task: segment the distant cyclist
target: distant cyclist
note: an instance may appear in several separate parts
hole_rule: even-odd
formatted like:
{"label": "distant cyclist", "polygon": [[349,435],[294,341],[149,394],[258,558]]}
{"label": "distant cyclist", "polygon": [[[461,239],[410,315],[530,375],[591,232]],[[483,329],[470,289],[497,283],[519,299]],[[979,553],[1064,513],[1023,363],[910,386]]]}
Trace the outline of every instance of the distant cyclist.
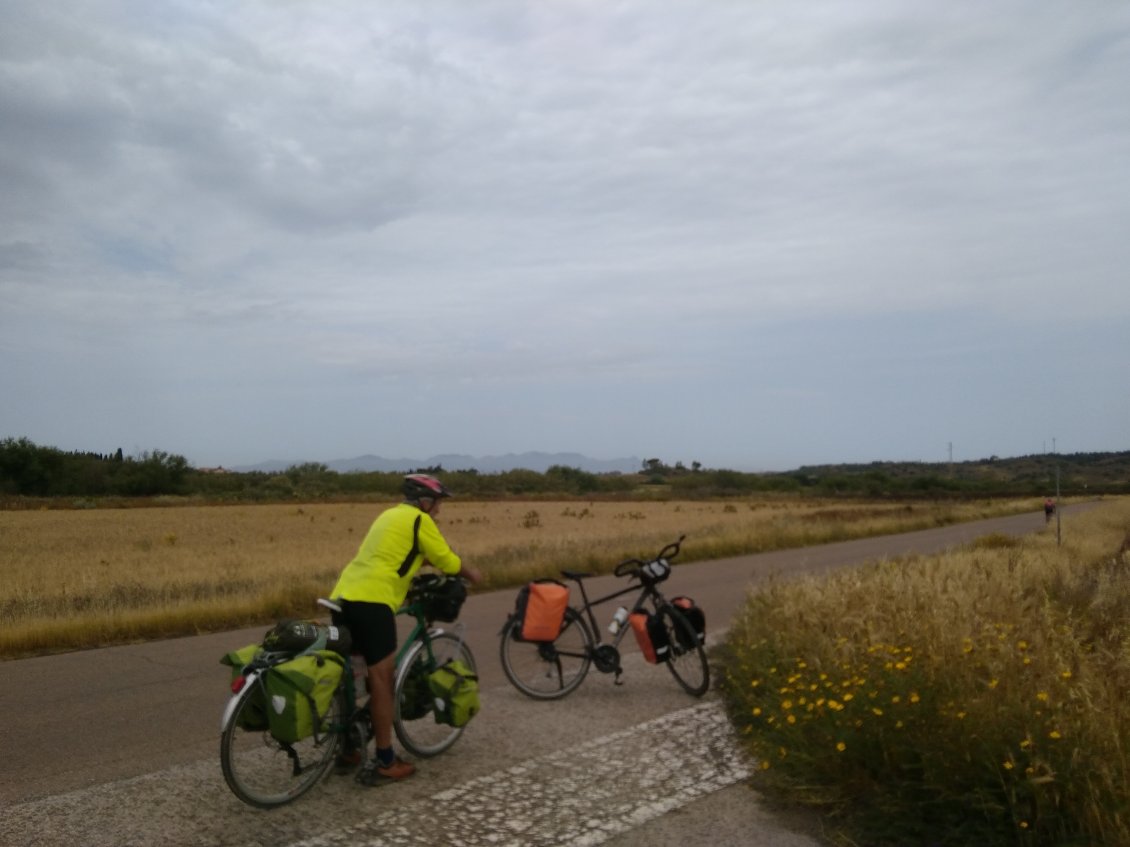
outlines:
{"label": "distant cyclist", "polygon": [[1056,505],[1052,498],[1049,497],[1044,500],[1045,523],[1049,523],[1055,513]]}
{"label": "distant cyclist", "polygon": [[[412,473],[403,479],[404,502],[382,512],[374,521],[353,560],[346,565],[330,596],[341,604],[342,612],[335,619],[349,628],[354,650],[362,654],[368,666],[371,712],[377,754],[357,776],[362,784],[372,786],[412,776],[415,766],[396,757],[392,748],[393,694],[397,641],[396,610],[403,604],[413,577],[426,562],[447,575],[461,574],[474,584],[483,581],[480,570],[463,564],[449,546],[435,523],[442,499],[452,495],[434,476]],[[338,764],[344,769],[355,765],[364,757],[356,750],[343,754]]]}

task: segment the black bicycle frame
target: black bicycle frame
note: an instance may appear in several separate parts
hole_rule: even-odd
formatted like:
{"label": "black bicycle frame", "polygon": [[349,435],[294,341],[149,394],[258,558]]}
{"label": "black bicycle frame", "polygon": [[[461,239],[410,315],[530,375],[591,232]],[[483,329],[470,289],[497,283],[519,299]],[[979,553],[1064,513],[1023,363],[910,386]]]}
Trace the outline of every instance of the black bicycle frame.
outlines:
{"label": "black bicycle frame", "polygon": [[[582,595],[583,605],[580,613],[588,615],[589,623],[596,640],[595,648],[605,644],[602,637],[604,629],[597,624],[593,608],[616,598],[629,594],[637,590],[637,586],[631,586],[590,601],[582,579],[576,579]],[[639,590],[639,594],[629,613],[645,608],[644,601],[649,597],[654,598],[660,595],[653,585],[643,585]],[[616,649],[631,627],[625,622],[618,630],[610,644]]]}

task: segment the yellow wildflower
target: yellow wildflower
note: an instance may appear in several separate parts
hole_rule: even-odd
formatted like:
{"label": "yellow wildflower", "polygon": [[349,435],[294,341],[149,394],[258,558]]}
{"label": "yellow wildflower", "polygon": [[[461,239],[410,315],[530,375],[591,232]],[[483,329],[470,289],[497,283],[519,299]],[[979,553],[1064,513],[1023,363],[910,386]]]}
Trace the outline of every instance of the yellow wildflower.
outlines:
{"label": "yellow wildflower", "polygon": [[837,751],[842,752],[846,750],[846,744],[841,741],[836,744]]}

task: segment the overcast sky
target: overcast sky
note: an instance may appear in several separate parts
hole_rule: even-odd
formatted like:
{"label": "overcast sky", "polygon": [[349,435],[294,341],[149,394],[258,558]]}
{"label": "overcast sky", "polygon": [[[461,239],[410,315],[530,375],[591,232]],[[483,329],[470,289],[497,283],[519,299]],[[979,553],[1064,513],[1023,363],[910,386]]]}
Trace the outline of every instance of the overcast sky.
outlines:
{"label": "overcast sky", "polygon": [[196,466],[331,460],[372,453],[391,458],[572,451],[603,459],[637,456],[751,471],[826,462],[923,461],[1130,449],[1130,4],[1113,0],[921,2],[910,0],[629,0],[228,2],[125,0],[0,0],[0,435],[70,450],[180,453]]}

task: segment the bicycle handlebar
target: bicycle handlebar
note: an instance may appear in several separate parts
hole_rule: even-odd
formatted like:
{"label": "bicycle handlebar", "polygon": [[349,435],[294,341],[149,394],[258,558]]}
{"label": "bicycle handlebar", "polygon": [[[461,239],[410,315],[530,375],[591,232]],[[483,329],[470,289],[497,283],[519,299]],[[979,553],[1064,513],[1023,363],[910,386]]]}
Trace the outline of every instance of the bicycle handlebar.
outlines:
{"label": "bicycle handlebar", "polygon": [[[616,565],[613,572],[616,577],[638,577],[642,568],[646,567],[649,563],[636,558],[629,558]],[[652,562],[676,557],[680,552],[681,544],[686,538],[685,534],[679,537],[675,542],[668,544],[660,550],[658,554],[651,560]]]}

